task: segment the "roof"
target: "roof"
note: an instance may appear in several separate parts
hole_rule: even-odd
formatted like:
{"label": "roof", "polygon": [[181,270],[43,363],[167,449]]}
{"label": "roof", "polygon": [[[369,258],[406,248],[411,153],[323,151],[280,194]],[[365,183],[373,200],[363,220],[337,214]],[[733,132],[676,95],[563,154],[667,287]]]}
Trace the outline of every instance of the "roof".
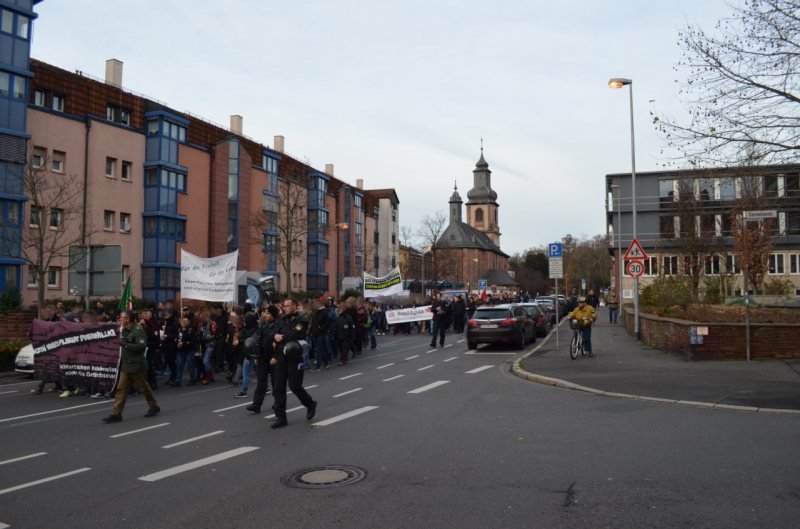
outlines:
{"label": "roof", "polygon": [[516,282],[506,271],[499,269],[490,269],[486,275],[487,285],[506,286],[521,286],[520,283]]}
{"label": "roof", "polygon": [[474,186],[467,194],[468,201],[467,204],[485,204],[487,203],[496,204],[497,197],[497,193],[491,189],[491,183],[490,179],[491,171],[483,156],[483,151],[481,150],[480,160],[476,163],[476,167],[473,171],[474,177]]}
{"label": "roof", "polygon": [[476,248],[487,251],[491,251],[507,258],[510,257],[503,252],[494,243],[490,237],[480,230],[460,221],[453,219],[445,230],[437,243],[440,247],[459,248]]}
{"label": "roof", "polygon": [[376,198],[390,198],[394,197],[394,199],[399,205],[399,199],[394,188],[390,188],[387,189],[364,190],[364,193],[367,193]]}

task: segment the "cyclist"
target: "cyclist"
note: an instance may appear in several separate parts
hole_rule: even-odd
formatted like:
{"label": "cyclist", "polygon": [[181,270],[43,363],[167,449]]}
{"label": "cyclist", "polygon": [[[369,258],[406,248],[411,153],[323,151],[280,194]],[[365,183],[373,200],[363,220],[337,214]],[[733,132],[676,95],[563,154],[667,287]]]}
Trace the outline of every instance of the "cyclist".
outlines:
{"label": "cyclist", "polygon": [[596,309],[591,306],[587,305],[585,296],[578,299],[578,306],[569,316],[570,318],[574,318],[580,322],[582,326],[582,329],[584,348],[589,357],[593,357],[591,342],[591,334],[592,326],[597,319]]}

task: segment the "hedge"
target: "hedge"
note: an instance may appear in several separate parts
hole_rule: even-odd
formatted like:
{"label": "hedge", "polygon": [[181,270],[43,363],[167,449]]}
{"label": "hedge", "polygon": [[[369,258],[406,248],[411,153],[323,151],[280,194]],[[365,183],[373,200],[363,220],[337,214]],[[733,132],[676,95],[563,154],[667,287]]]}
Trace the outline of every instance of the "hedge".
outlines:
{"label": "hedge", "polygon": [[20,349],[31,343],[29,340],[17,340],[15,341],[0,341],[0,372],[14,371],[14,361]]}

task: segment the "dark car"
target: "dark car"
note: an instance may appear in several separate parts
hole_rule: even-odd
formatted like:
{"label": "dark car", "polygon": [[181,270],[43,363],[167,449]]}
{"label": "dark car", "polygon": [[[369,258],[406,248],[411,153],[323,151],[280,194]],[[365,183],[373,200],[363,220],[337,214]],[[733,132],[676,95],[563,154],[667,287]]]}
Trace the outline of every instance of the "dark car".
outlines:
{"label": "dark car", "polygon": [[502,304],[493,306],[482,306],[477,309],[468,323],[467,330],[467,344],[469,349],[474,350],[481,343],[512,343],[519,349],[523,349],[527,342],[536,340],[536,320],[530,317],[521,305],[513,304]]}
{"label": "dark car", "polygon": [[561,307],[554,300],[547,298],[543,297],[539,297],[536,301],[543,307],[545,308],[549,315],[550,319],[552,325],[556,325],[560,319],[561,311]]}
{"label": "dark car", "polygon": [[545,308],[536,301],[534,301],[521,304],[524,309],[530,317],[535,320],[537,332],[538,336],[546,336],[550,331],[552,327],[551,319],[549,318]]}

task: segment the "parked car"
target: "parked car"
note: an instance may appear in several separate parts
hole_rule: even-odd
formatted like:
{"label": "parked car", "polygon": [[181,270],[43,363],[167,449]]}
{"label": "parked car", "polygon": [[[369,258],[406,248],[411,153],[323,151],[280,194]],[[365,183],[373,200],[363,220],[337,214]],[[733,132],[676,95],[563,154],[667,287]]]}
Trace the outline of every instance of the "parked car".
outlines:
{"label": "parked car", "polygon": [[536,338],[536,320],[529,316],[521,305],[513,304],[502,304],[500,305],[479,307],[468,322],[467,331],[467,344],[469,349],[474,350],[480,343],[512,343],[519,349],[523,349],[526,343],[530,341],[535,342]]}
{"label": "parked car", "polygon": [[29,344],[20,349],[17,355],[14,363],[16,372],[34,375],[34,351],[32,345]]}
{"label": "parked car", "polygon": [[566,302],[555,296],[543,296],[536,301],[548,301],[557,305],[558,309],[558,321],[564,318],[569,312]]}
{"label": "parked car", "polygon": [[537,299],[537,302],[545,308],[550,316],[550,320],[552,325],[556,325],[560,319],[559,316],[560,306],[557,306],[555,301],[551,299],[541,297]]}
{"label": "parked car", "polygon": [[532,318],[536,321],[536,327],[538,336],[547,336],[552,327],[551,319],[545,308],[534,300],[533,302],[523,303],[522,307],[528,314]]}

